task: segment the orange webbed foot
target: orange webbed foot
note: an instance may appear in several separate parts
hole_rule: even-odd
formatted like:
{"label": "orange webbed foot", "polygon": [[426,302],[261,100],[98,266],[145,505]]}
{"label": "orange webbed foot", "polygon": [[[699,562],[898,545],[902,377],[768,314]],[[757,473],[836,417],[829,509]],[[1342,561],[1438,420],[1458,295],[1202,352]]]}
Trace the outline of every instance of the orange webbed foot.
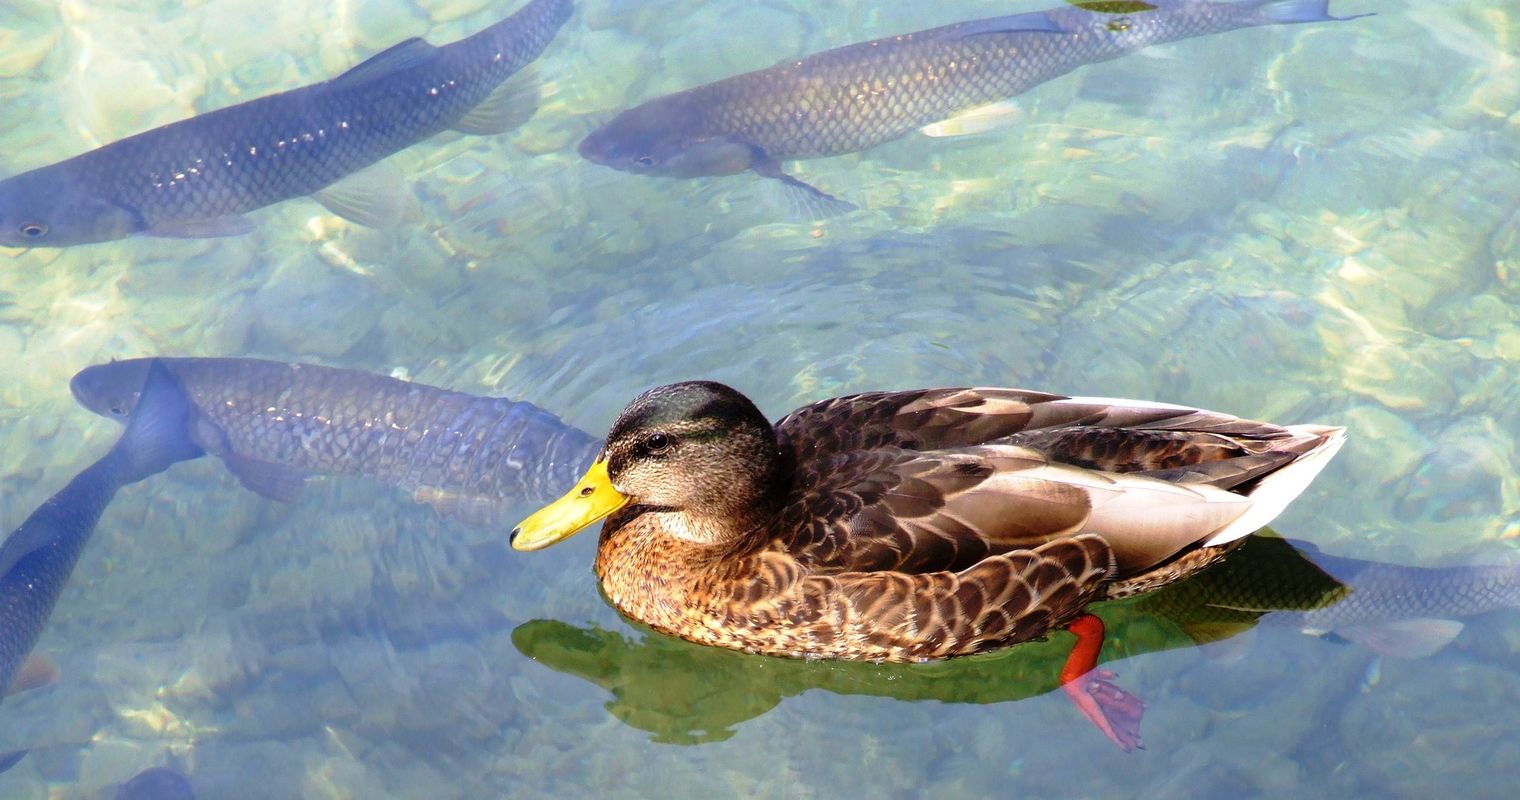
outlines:
{"label": "orange webbed foot", "polygon": [[1114,673],[1097,668],[1097,658],[1102,646],[1104,630],[1101,620],[1090,614],[1085,614],[1072,622],[1068,628],[1078,639],[1061,673],[1061,688],[1081,713],[1112,741],[1127,752],[1143,748],[1138,728],[1146,705],[1140,699],[1113,683]]}

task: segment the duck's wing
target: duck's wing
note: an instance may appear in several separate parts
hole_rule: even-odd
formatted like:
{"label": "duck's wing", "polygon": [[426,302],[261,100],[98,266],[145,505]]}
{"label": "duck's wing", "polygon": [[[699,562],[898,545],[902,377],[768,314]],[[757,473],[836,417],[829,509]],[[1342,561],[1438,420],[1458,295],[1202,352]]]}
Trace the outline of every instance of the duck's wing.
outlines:
{"label": "duck's wing", "polygon": [[800,459],[818,458],[856,450],[884,447],[923,450],[976,445],[1024,431],[1035,416],[1034,407],[1065,398],[1059,395],[1011,389],[938,388],[906,391],[867,393],[832,398],[799,408],[776,423],[778,434],[793,447]]}
{"label": "duck's wing", "polygon": [[994,554],[1033,547],[1086,532],[1104,535],[1116,551],[1121,571],[1127,573],[1156,564],[1221,529],[1251,506],[1249,498],[1206,485],[1180,485],[1149,477],[1101,473],[1053,462],[1038,451],[1010,445],[990,445],[924,453],[893,448],[856,452],[799,465],[789,505],[781,513],[782,548],[818,571],[891,571],[915,573],[964,569]]}
{"label": "duck's wing", "polygon": [[[1000,441],[1026,445],[1025,439],[1059,432],[1136,429],[1254,439],[1281,436],[1282,427],[1188,407],[1161,403],[1094,397],[1074,397],[1009,388],[938,388],[934,389],[860,394],[833,398],[799,408],[776,423],[776,430],[802,460],[879,447],[925,450],[965,447]],[[1101,460],[1104,448],[1115,448],[1115,440],[1063,440],[1075,453],[1088,452],[1094,464]],[[1150,445],[1132,442],[1130,454],[1150,452]]]}

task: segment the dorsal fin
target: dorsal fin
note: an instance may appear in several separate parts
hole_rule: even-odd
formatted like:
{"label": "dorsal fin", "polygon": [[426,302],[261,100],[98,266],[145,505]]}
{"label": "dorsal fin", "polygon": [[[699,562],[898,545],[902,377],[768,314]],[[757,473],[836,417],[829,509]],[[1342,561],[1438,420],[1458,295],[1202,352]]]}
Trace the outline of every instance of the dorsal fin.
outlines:
{"label": "dorsal fin", "polygon": [[419,38],[414,37],[401,42],[367,59],[331,81],[329,85],[335,88],[351,88],[384,77],[420,64],[432,57],[438,48]]}

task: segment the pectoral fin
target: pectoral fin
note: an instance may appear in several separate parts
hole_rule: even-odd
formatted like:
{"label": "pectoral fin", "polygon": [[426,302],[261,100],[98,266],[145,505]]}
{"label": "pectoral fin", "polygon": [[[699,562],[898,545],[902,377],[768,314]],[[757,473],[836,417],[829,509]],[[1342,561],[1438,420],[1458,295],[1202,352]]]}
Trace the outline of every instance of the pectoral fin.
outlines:
{"label": "pectoral fin", "polygon": [[343,178],[315,193],[311,196],[334,214],[361,225],[378,228],[390,227],[420,213],[420,208],[398,173],[388,163],[380,162]]}
{"label": "pectoral fin", "polygon": [[923,134],[934,138],[972,136],[1009,127],[1016,123],[1022,116],[1020,106],[1014,101],[1008,100],[976,107],[963,112],[951,118],[930,124],[920,129]]}
{"label": "pectoral fin", "polygon": [[234,453],[228,453],[221,456],[224,463],[244,487],[264,497],[277,501],[290,503],[299,499],[305,487],[306,473],[280,464],[254,459]]}
{"label": "pectoral fin", "polygon": [[431,505],[440,513],[473,528],[490,528],[501,524],[504,520],[504,512],[508,506],[499,499],[484,496],[463,494],[425,487],[414,490],[414,500]]}
{"label": "pectoral fin", "polygon": [[244,487],[264,497],[282,502],[293,502],[301,496],[307,477],[306,473],[290,467],[249,457],[235,452],[224,430],[206,418],[200,416],[191,425],[191,440],[208,453],[221,460]]}
{"label": "pectoral fin", "polygon": [[456,130],[470,135],[495,135],[512,130],[526,123],[537,111],[541,94],[541,89],[536,69],[531,65],[506,79],[482,101],[451,126]]}
{"label": "pectoral fin", "polygon": [[10,685],[4,693],[8,696],[51,685],[60,678],[60,670],[52,661],[43,656],[33,654],[28,656],[17,670]]}
{"label": "pectoral fin", "polygon": [[251,232],[254,228],[253,222],[240,215],[230,215],[211,219],[161,222],[143,231],[144,235],[167,238],[216,238],[243,235]]}
{"label": "pectoral fin", "polygon": [[1432,655],[1450,643],[1462,630],[1463,624],[1454,620],[1427,618],[1415,618],[1376,624],[1357,625],[1333,629],[1335,633],[1380,655],[1399,658],[1416,658]]}
{"label": "pectoral fin", "polygon": [[755,160],[752,167],[760,175],[779,181],[790,215],[800,220],[817,220],[841,215],[857,209],[856,205],[824,192],[783,172],[777,162],[766,158]]}

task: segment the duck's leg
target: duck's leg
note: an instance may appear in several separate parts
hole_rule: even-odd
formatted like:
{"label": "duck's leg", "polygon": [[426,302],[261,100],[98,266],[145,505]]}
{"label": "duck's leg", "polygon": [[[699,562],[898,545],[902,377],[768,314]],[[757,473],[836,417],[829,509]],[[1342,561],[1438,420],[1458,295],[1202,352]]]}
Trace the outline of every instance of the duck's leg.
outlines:
{"label": "duck's leg", "polygon": [[1061,687],[1080,712],[1111,740],[1127,752],[1143,748],[1139,732],[1139,726],[1145,707],[1144,702],[1113,683],[1114,673],[1097,668],[1097,660],[1103,643],[1104,629],[1102,621],[1092,614],[1082,614],[1066,628],[1078,638],[1060,674]]}

